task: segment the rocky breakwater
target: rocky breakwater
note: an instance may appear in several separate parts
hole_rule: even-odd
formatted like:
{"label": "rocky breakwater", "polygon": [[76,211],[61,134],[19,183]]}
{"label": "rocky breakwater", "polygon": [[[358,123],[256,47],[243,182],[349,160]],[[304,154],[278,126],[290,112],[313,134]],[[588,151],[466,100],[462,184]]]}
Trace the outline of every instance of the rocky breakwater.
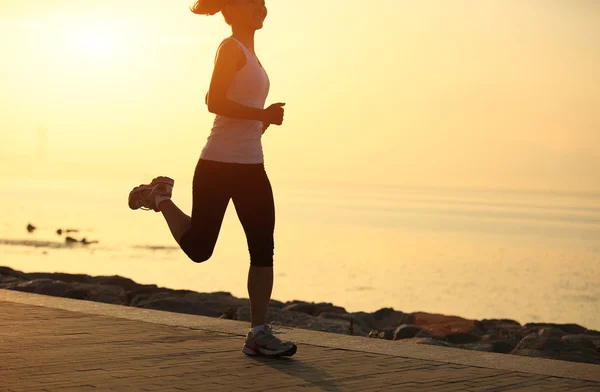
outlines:
{"label": "rocky breakwater", "polygon": [[[272,300],[268,315],[269,320],[291,327],[374,338],[491,352],[600,364],[600,333],[575,324],[530,323],[522,325],[517,321],[505,319],[472,320],[459,317],[421,312],[405,313],[389,308],[384,308],[372,313],[362,312],[347,312],[344,308],[328,303],[309,303],[301,301],[283,302]],[[151,285],[139,284],[130,279],[117,276],[94,276],[57,273],[24,273],[5,267],[0,267],[0,289],[5,289],[127,306],[246,321],[250,320],[249,299],[237,298],[226,292],[202,293],[185,290],[174,290]]]}

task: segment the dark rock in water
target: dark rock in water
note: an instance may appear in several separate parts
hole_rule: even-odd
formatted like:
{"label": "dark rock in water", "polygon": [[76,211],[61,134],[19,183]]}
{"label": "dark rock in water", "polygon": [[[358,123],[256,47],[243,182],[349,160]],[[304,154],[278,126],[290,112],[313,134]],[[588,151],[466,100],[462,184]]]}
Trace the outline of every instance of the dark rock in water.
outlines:
{"label": "dark rock in water", "polygon": [[415,337],[416,334],[422,330],[420,327],[413,325],[408,324],[404,324],[397,327],[394,331],[393,340],[399,340],[404,339],[411,338]]}
{"label": "dark rock in water", "polygon": [[523,326],[523,328],[529,331],[544,328],[550,328],[548,327],[558,328],[562,330],[568,334],[579,334],[583,333],[588,330],[580,325],[574,324],[562,324],[540,323],[528,323]]}
{"label": "dark rock in water", "polygon": [[68,235],[65,239],[65,241],[67,244],[71,244],[79,242],[78,241],[78,240],[69,236]]}
{"label": "dark rock in water", "polygon": [[99,241],[88,241],[87,238],[83,238],[81,241],[82,244],[85,245],[90,245],[99,243]]}
{"label": "dark rock in water", "polygon": [[57,235],[60,235],[58,236],[62,235],[63,232],[62,229],[57,229],[56,231]]}
{"label": "dark rock in water", "polygon": [[29,233],[31,233],[36,230],[36,227],[29,223],[26,228]]}
{"label": "dark rock in water", "polygon": [[73,290],[71,286],[65,282],[57,281],[49,279],[36,279],[38,280],[29,281],[18,284],[8,288],[12,290],[32,293],[48,295],[52,296],[63,297],[68,297],[70,292]]}

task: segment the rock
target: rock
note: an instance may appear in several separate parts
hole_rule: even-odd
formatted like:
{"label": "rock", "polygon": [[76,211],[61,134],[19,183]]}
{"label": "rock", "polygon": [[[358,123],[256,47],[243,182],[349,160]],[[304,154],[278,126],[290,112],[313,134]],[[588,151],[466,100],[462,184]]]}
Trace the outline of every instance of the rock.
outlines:
{"label": "rock", "polygon": [[131,279],[118,276],[98,276],[96,277],[91,277],[87,280],[91,283],[102,285],[118,286],[125,290],[133,290],[142,286]]}
{"label": "rock", "polygon": [[544,350],[559,351],[564,348],[565,344],[560,338],[555,337],[541,336],[535,333],[531,333],[523,338],[517,345],[513,351],[526,350],[524,349],[540,350]]}
{"label": "rock", "polygon": [[297,302],[299,303],[295,303],[285,306],[284,306],[283,310],[299,312],[307,314],[312,315],[316,312],[316,304]]}
{"label": "rock", "polygon": [[31,233],[36,230],[36,227],[29,223],[26,228],[29,233]]}
{"label": "rock", "polygon": [[22,282],[32,280],[32,279],[29,275],[19,271],[14,270],[8,267],[0,267],[0,285],[11,285]]}
{"label": "rock", "polygon": [[77,274],[55,273],[32,273],[28,275],[30,275],[32,279],[48,279],[60,281],[67,283],[88,283],[92,280],[91,276],[83,274]]}
{"label": "rock", "polygon": [[365,329],[377,329],[377,324],[378,324],[375,320],[373,314],[365,312],[354,312],[348,314],[357,322],[366,327],[368,327]]}
{"label": "rock", "polygon": [[537,332],[539,336],[548,338],[555,337],[561,338],[567,334],[561,329],[553,327],[545,327],[540,329]]}
{"label": "rock", "polygon": [[502,340],[508,338],[518,338],[519,340],[527,334],[521,333],[521,325],[516,321],[508,319],[485,319],[480,322],[481,329],[483,330],[483,335],[480,340]]}
{"label": "rock", "polygon": [[271,307],[281,309],[284,307],[284,303],[280,301],[272,299],[271,299],[269,303],[269,307]]}
{"label": "rock", "polygon": [[457,346],[451,343],[450,343],[440,340],[432,338],[414,338],[410,339],[406,339],[402,341],[410,341],[414,342],[418,344],[424,344],[437,346],[453,348],[457,348]]}
{"label": "rock", "polygon": [[57,229],[56,231],[57,235],[60,235],[58,236],[62,235],[63,232],[62,229]]}
{"label": "rock", "polygon": [[214,310],[202,303],[181,297],[167,296],[161,298],[155,297],[148,299],[139,301],[137,307],[149,309],[160,310],[204,316],[213,317],[219,317],[222,313]]}
{"label": "rock", "polygon": [[359,326],[366,331],[371,329],[369,325],[365,323],[362,319],[356,317],[352,314],[343,314],[328,312],[321,312],[318,317],[320,318],[336,320],[345,322],[349,324],[352,319],[354,324]]}
{"label": "rock", "polygon": [[[199,293],[183,290],[172,290],[151,286],[146,287],[140,287],[125,294],[125,303],[129,303],[130,306],[141,307],[149,307],[153,309],[170,310],[165,307],[171,302],[175,307],[172,311],[176,312],[196,314],[213,317],[219,317],[227,312],[232,313],[241,306],[249,306],[249,299],[239,299],[226,292],[206,293]],[[151,306],[160,306],[160,308],[150,307]]]}
{"label": "rock", "polygon": [[48,279],[37,279],[31,281],[23,282],[8,288],[12,290],[32,293],[39,294],[61,297],[68,297],[68,295],[72,290],[71,286],[65,282]]}
{"label": "rock", "polygon": [[285,310],[305,313],[314,316],[318,316],[324,312],[340,314],[345,314],[347,313],[345,309],[341,307],[335,306],[330,303],[310,303],[298,301],[292,301],[291,303],[284,305],[283,309]]}
{"label": "rock", "polygon": [[224,311],[219,318],[223,319],[227,319],[234,320],[237,312],[237,309],[230,307]]}
{"label": "rock", "polygon": [[[118,305],[126,305],[126,297],[125,292],[122,287],[114,285],[104,285],[81,283],[77,283],[72,286],[72,288],[77,294],[77,299],[80,299]],[[73,294],[71,294],[70,298],[74,298]]]}
{"label": "rock", "polygon": [[446,340],[454,344],[465,344],[472,343],[480,341],[480,336],[473,333],[453,333],[445,336]]}
{"label": "rock", "polygon": [[[320,331],[342,334],[349,334],[349,323],[315,317],[309,315],[304,313],[293,311],[287,311],[280,309],[269,307],[267,317],[269,321],[274,321],[284,326]],[[236,319],[242,321],[250,321],[250,310],[249,306],[239,307],[236,315]],[[357,336],[368,336],[368,333],[359,326],[355,324],[353,333]]]}
{"label": "rock", "polygon": [[390,329],[385,330],[381,331],[375,329],[370,331],[368,336],[372,338],[382,339],[389,340],[393,340],[394,336],[394,330]]}
{"label": "rock", "polygon": [[424,330],[420,330],[415,336],[415,338],[432,338],[433,336],[428,332]]}
{"label": "rock", "polygon": [[78,240],[72,237],[68,236],[65,239],[65,243],[70,244],[77,243],[78,241]]}
{"label": "rock", "polygon": [[436,338],[445,338],[449,341],[456,344],[461,344],[470,343],[478,341],[484,330],[482,323],[476,320],[470,320],[455,316],[447,316],[439,314],[433,314],[421,312],[412,313],[414,320],[414,324],[420,327],[431,335]]}
{"label": "rock", "polygon": [[493,352],[506,354],[511,352],[516,346],[518,343],[518,341],[509,340],[505,340],[503,341],[496,341],[492,343],[492,346]]}
{"label": "rock", "polygon": [[493,343],[485,342],[480,342],[478,343],[472,343],[460,345],[460,348],[476,351],[491,352],[495,352],[494,349],[494,345]]}
{"label": "rock", "polygon": [[410,314],[406,314],[400,311],[396,311],[391,308],[383,308],[373,313],[373,318],[372,320],[375,328],[380,330],[389,329],[394,329],[398,326],[404,324],[412,324],[412,317]]}
{"label": "rock", "polygon": [[562,341],[565,343],[568,348],[583,348],[595,350],[600,352],[600,336],[587,335],[583,334],[577,335],[566,335],[562,337]]}
{"label": "rock", "polygon": [[552,327],[561,329],[568,334],[581,334],[587,331],[587,329],[579,325],[575,324],[561,324],[539,323],[528,323],[523,326],[524,329],[529,331]]}
{"label": "rock", "polygon": [[594,350],[588,349],[584,349],[574,350],[572,349],[560,351],[545,350],[527,349],[516,349],[510,352],[511,354],[524,356],[544,358],[577,362],[596,364],[600,364],[600,353]]}
{"label": "rock", "polygon": [[87,246],[88,245],[96,244],[100,242],[96,240],[94,241],[90,241],[86,239],[88,238],[83,238],[81,241],[82,244]]}
{"label": "rock", "polygon": [[396,328],[393,335],[393,340],[397,340],[411,338],[415,337],[416,334],[422,330],[420,327],[414,325],[408,324],[403,324]]}
{"label": "rock", "polygon": [[495,330],[503,330],[510,329],[521,328],[521,324],[514,320],[508,319],[481,319],[481,324],[484,330],[493,332]]}
{"label": "rock", "polygon": [[595,341],[600,341],[600,336],[596,335],[584,334],[578,334],[576,335],[566,335],[562,336],[562,340],[568,342],[573,342],[590,341],[594,342]]}

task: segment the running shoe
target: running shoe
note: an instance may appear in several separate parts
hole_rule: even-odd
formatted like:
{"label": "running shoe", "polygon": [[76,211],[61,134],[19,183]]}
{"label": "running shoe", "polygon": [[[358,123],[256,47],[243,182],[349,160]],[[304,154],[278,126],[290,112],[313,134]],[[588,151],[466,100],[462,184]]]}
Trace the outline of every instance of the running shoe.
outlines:
{"label": "running shoe", "polygon": [[167,177],[157,177],[149,184],[141,184],[140,186],[136,187],[130,192],[128,202],[129,207],[133,210],[138,210],[136,209],[159,211],[158,207],[156,204],[156,199],[159,195],[163,198],[171,198],[174,184],[174,180]]}
{"label": "running shoe", "polygon": [[273,335],[273,329],[271,325],[265,325],[265,329],[254,334],[250,330],[247,335],[245,344],[242,350],[243,353],[250,356],[272,356],[276,357],[281,356],[291,356],[295,354],[297,350],[297,347],[294,343],[283,341]]}

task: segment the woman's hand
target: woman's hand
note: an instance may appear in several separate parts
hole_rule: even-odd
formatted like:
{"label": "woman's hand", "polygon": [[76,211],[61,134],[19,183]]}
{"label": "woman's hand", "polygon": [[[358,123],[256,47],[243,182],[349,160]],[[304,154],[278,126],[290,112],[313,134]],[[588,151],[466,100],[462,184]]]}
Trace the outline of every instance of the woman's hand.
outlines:
{"label": "woman's hand", "polygon": [[285,103],[276,103],[271,105],[266,109],[264,110],[263,115],[263,123],[281,125],[283,121],[284,113],[284,109]]}

